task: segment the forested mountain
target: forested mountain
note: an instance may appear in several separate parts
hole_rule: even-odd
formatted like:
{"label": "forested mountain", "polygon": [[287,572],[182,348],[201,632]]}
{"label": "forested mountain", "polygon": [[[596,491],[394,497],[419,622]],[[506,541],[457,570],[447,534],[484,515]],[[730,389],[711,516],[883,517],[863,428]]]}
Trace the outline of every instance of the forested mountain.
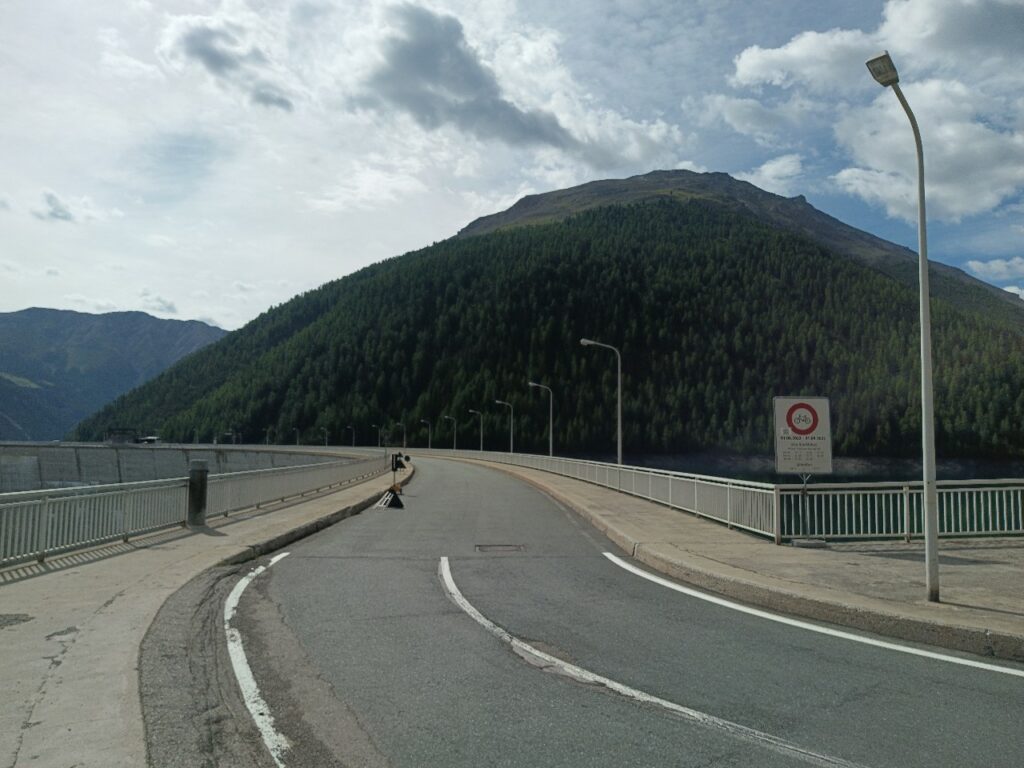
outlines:
{"label": "forested mountain", "polygon": [[[623,353],[626,452],[680,451],[710,448],[771,452],[772,396],[814,393],[831,397],[836,451],[845,455],[915,455],[920,451],[917,288],[732,204],[699,197],[658,196],[586,209],[548,223],[500,228],[483,235],[458,237],[357,272],[276,307],[231,336],[196,353],[79,425],[77,437],[96,440],[108,426],[132,426],[176,440],[206,439],[236,426],[247,440],[261,440],[267,427],[280,442],[290,442],[297,427],[304,441],[318,441],[323,427],[335,442],[349,441],[346,425],[355,425],[359,444],[376,442],[375,424],[406,423],[412,445],[427,443],[422,418],[433,423],[435,445],[451,445],[450,414],[459,420],[459,446],[477,446],[476,408],[485,412],[486,447],[507,447],[508,410],[494,404],[496,397],[514,403],[517,450],[546,449],[547,401],[526,380],[549,383],[555,391],[556,451],[607,451],[614,446],[615,363],[609,351],[579,346],[582,335],[617,345]],[[1017,456],[1024,450],[1024,338],[1012,316],[985,317],[983,304],[963,308],[940,298],[933,301],[939,455]]]}
{"label": "forested mountain", "polygon": [[119,312],[95,315],[63,310],[34,308],[12,313],[0,313],[0,440],[47,440],[60,438],[82,419],[121,394],[144,383],[176,361],[224,335],[225,331],[197,321],[162,320],[141,312]]}

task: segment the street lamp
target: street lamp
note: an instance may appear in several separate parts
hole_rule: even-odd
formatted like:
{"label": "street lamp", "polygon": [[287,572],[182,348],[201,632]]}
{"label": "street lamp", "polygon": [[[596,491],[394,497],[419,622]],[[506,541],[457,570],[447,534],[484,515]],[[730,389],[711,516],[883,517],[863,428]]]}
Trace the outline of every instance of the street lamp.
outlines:
{"label": "street lamp", "polygon": [[300,432],[299,428],[292,428],[295,433],[295,443],[297,447],[299,444],[300,436]]}
{"label": "street lamp", "polygon": [[480,451],[483,452],[483,415],[481,411],[473,409],[469,409],[468,412],[476,414],[479,416],[480,447]]}
{"label": "street lamp", "polygon": [[352,430],[352,438],[351,443],[352,447],[355,447],[355,443],[356,437],[354,426],[350,425],[346,425],[345,429]]}
{"label": "street lamp", "polygon": [[898,72],[887,51],[865,63],[870,73],[881,86],[892,88],[909,120],[916,145],[918,176],[920,325],[921,329],[920,353],[921,357],[923,482],[923,514],[925,549],[927,598],[930,602],[939,602],[939,578],[937,553],[938,507],[935,451],[929,280],[927,246],[923,146],[917,121],[899,85]]}
{"label": "street lamp", "polygon": [[265,445],[269,445],[269,438],[272,427],[269,427],[265,428]]}
{"label": "street lamp", "polygon": [[381,428],[380,426],[376,424],[372,424],[371,427],[376,428],[378,432],[378,447],[381,447]]}
{"label": "street lamp", "polygon": [[420,422],[426,424],[428,428],[428,449],[431,449],[432,445],[431,426],[430,421],[425,419],[421,419]]}
{"label": "street lamp", "polygon": [[508,402],[500,400],[495,400],[495,404],[500,404],[506,406],[510,409],[510,454],[514,452],[513,431],[514,417],[514,412],[512,404]]}
{"label": "street lamp", "polygon": [[456,450],[457,442],[457,423],[455,418],[447,415],[443,415],[442,418],[452,421],[453,425],[453,451]]}
{"label": "street lamp", "polygon": [[549,393],[549,456],[553,457],[553,393],[551,388],[545,385],[533,381],[529,381],[528,386],[545,390]]}
{"label": "street lamp", "polygon": [[324,437],[324,447],[328,446],[328,441],[329,433],[327,429],[322,427],[321,428],[322,433],[323,431]]}
{"label": "street lamp", "polygon": [[618,464],[622,466],[622,385],[621,354],[618,348],[607,344],[585,338],[581,338],[579,343],[583,346],[596,346],[609,349],[615,352],[617,360],[618,380],[617,419],[617,452]]}
{"label": "street lamp", "polygon": [[403,423],[396,423],[396,426],[402,427],[403,431],[403,450],[407,448],[406,431],[406,425]]}

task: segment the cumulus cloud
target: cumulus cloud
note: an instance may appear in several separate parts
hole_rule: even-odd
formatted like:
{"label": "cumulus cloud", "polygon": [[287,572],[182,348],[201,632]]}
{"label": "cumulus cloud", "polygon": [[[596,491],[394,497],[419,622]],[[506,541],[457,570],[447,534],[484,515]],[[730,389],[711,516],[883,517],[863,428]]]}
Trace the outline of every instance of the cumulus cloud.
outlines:
{"label": "cumulus cloud", "polygon": [[33,210],[33,215],[40,220],[49,221],[55,221],[74,222],[76,219],[68,204],[64,201],[55,193],[51,191],[45,191],[42,196],[43,198],[43,208]]}
{"label": "cumulus cloud", "polygon": [[1002,289],[1014,294],[1015,294],[1022,299],[1024,299],[1024,287],[1018,286],[1006,286]]}
{"label": "cumulus cloud", "polygon": [[1009,259],[994,259],[986,261],[976,260],[967,261],[968,268],[973,272],[984,279],[997,282],[1015,280],[1024,278],[1024,257],[1017,256]]}
{"label": "cumulus cloud", "polygon": [[746,181],[762,189],[784,196],[790,196],[794,195],[795,183],[802,177],[803,169],[801,156],[797,154],[787,154],[770,160],[748,173],[735,174],[736,178]]}
{"label": "cumulus cloud", "polygon": [[275,80],[282,78],[281,68],[277,66],[260,45],[252,40],[257,34],[237,20],[226,20],[213,17],[186,16],[173,19],[165,32],[160,52],[166,64],[172,68],[181,71],[189,64],[199,64],[219,84],[228,90],[246,94],[252,103],[289,112],[294,110],[294,102],[287,89]]}
{"label": "cumulus cloud", "polygon": [[833,129],[847,165],[831,177],[840,189],[873,204],[883,206],[890,216],[913,221],[917,216],[915,151],[907,120],[895,97],[870,79],[863,62],[884,49],[891,50],[902,75],[902,86],[921,126],[925,150],[928,209],[930,216],[951,221],[996,209],[1024,189],[1024,102],[1019,95],[1024,87],[1024,72],[1019,65],[1021,31],[1024,27],[1024,4],[1019,0],[887,0],[878,26],[874,30],[840,29],[801,32],[777,48],[748,47],[734,59],[733,86],[753,91],[756,98],[709,97],[709,109],[737,131],[769,145],[778,135],[782,120],[778,112],[784,94],[809,97],[818,113],[838,115]]}
{"label": "cumulus cloud", "polygon": [[317,197],[309,199],[308,204],[315,210],[327,212],[373,208],[385,203],[389,203],[409,195],[427,191],[427,186],[412,173],[405,170],[371,166],[359,164],[343,180]]}
{"label": "cumulus cloud", "polygon": [[367,80],[365,93],[358,101],[361,105],[395,108],[409,115],[423,128],[434,129],[450,124],[480,139],[495,139],[514,146],[545,145],[565,150],[578,150],[581,146],[552,113],[536,109],[522,109],[505,98],[493,71],[484,65],[466,40],[462,24],[453,16],[440,14],[412,5],[401,5],[392,10],[397,29],[382,46],[384,62]]}
{"label": "cumulus cloud", "polygon": [[141,305],[145,310],[155,312],[166,314],[177,314],[178,310],[175,304],[162,296],[155,294],[148,289],[143,289],[139,294]]}
{"label": "cumulus cloud", "polygon": [[105,299],[99,299],[81,294],[67,294],[63,298],[66,302],[83,308],[92,312],[104,313],[118,310],[118,305]]}

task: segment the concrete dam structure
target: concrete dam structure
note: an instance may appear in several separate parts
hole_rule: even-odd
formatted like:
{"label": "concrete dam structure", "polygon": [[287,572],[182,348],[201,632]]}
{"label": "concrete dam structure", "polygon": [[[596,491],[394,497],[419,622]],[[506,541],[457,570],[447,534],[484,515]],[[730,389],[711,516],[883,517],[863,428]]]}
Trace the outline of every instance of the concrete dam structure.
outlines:
{"label": "concrete dam structure", "polygon": [[188,476],[190,460],[206,460],[211,474],[218,474],[320,463],[338,459],[337,455],[282,449],[278,450],[254,447],[166,445],[35,444],[29,443],[0,443],[0,493],[53,489],[89,485],[100,485],[183,477]]}

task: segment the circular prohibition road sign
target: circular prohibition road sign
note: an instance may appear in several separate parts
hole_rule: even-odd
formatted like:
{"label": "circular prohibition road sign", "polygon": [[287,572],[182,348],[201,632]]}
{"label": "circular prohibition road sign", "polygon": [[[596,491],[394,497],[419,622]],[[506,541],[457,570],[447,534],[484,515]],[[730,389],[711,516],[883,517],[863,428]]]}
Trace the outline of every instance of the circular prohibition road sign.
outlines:
{"label": "circular prohibition road sign", "polygon": [[819,422],[819,417],[816,411],[810,404],[804,402],[800,402],[791,406],[788,410],[786,416],[786,422],[790,429],[796,434],[800,436],[805,436],[813,433],[818,426]]}

